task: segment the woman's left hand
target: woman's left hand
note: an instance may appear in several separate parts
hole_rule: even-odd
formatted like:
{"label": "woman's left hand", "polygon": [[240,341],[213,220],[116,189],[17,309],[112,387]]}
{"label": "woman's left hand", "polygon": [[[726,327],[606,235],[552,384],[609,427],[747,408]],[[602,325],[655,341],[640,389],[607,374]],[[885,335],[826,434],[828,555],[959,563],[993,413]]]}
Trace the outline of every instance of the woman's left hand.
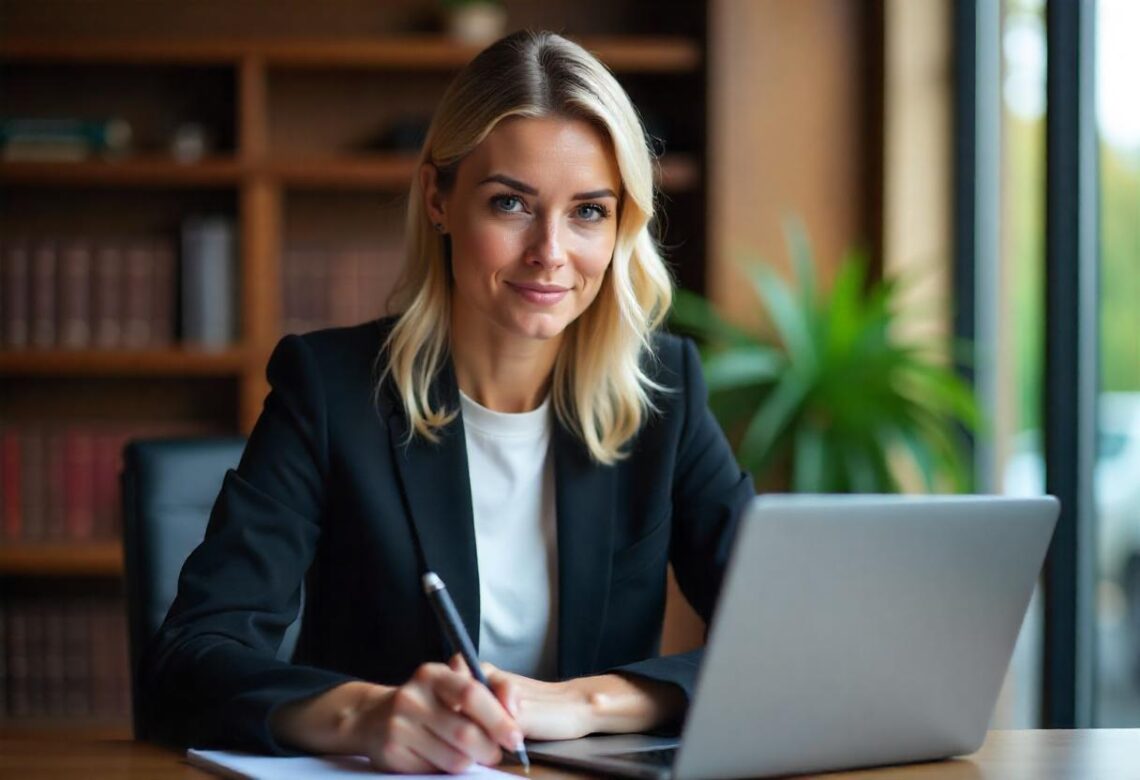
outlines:
{"label": "woman's left hand", "polygon": [[[650,730],[678,718],[685,708],[685,697],[680,688],[672,684],[615,674],[608,674],[556,682],[545,682],[501,670],[489,663],[483,663],[482,668],[495,695],[521,727],[526,738],[541,740],[573,739],[597,732],[626,733]],[[455,655],[449,664],[457,671],[469,673],[461,656]]]}
{"label": "woman's left hand", "polygon": [[[559,682],[545,682],[501,670],[485,661],[481,666],[495,695],[523,730],[524,736],[531,739],[554,740],[579,738],[595,730],[591,721],[591,706],[589,696],[571,684],[577,681]],[[470,674],[461,656],[457,655],[451,659],[450,665],[455,671]]]}

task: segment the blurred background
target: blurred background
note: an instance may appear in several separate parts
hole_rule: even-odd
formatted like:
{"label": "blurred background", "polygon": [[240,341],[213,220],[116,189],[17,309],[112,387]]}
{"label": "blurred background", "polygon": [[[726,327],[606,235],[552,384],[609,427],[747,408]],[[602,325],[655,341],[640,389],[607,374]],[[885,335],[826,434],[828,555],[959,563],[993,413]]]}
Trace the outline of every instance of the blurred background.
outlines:
{"label": "blurred background", "polygon": [[[431,111],[451,76],[487,42],[520,26],[555,30],[580,41],[610,66],[638,105],[658,158],[661,212],[656,227],[678,284],[718,318],[753,335],[751,351],[726,356],[711,337],[702,341],[717,412],[761,486],[782,489],[952,489],[1061,496],[1066,511],[994,717],[995,726],[1140,726],[1140,100],[1140,3],[1129,0],[1048,3],[1044,0],[586,0],[545,2],[461,0],[0,0],[0,731],[129,732],[119,481],[123,442],[139,437],[247,434],[262,408],[266,359],[281,335],[379,317],[400,266],[404,197]],[[863,399],[874,382],[841,359],[860,332],[855,323],[897,344],[921,344],[925,361],[912,376],[947,375],[921,385],[911,429]],[[775,389],[799,359],[788,340],[797,323],[830,333],[835,368],[774,412]],[[674,603],[665,647],[680,648],[700,634],[694,618]],[[771,284],[810,293],[791,320],[771,311]],[[847,465],[810,467],[805,443]],[[854,407],[851,427],[822,423]],[[775,280],[753,285],[756,266],[773,270]],[[880,305],[876,286],[898,282]]]}

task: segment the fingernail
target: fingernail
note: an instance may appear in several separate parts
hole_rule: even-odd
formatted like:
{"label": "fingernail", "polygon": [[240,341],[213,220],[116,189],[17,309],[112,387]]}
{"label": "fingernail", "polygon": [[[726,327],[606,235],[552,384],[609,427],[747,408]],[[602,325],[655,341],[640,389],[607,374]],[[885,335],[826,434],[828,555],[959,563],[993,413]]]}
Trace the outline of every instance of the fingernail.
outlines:
{"label": "fingernail", "polygon": [[522,748],[524,743],[523,735],[518,731],[513,731],[509,738],[513,746],[514,751]]}

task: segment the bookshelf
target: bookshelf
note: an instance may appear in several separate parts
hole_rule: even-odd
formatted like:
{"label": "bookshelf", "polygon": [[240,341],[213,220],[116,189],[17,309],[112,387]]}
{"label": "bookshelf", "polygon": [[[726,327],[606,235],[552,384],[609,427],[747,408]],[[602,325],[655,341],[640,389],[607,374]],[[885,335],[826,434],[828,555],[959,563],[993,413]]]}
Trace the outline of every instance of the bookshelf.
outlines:
{"label": "bookshelf", "polygon": [[[165,40],[155,36],[85,38],[11,37],[0,39],[0,87],[7,99],[0,116],[120,116],[130,119],[137,144],[127,157],[60,162],[1,160],[0,249],[15,236],[103,241],[122,236],[176,236],[181,221],[194,214],[224,214],[233,221],[237,244],[238,336],[230,346],[214,352],[171,343],[134,349],[0,348],[0,480],[3,473],[4,432],[27,426],[48,437],[36,447],[50,453],[52,436],[64,437],[77,426],[98,436],[157,433],[249,433],[266,396],[265,367],[272,348],[289,327],[296,285],[287,278],[291,262],[333,262],[338,252],[380,247],[363,262],[382,262],[389,282],[399,261],[404,197],[415,167],[412,147],[386,144],[381,131],[407,117],[425,122],[452,74],[479,50],[441,36],[414,34],[335,38],[217,36]],[[704,275],[704,43],[702,34],[601,34],[573,36],[614,69],[644,113],[649,132],[667,141],[658,169],[666,217],[663,237],[680,283],[700,289]],[[17,600],[88,599],[94,582],[102,611],[121,603],[122,553],[115,527],[72,538],[70,508],[32,508],[54,514],[30,540],[0,524],[0,583],[5,588],[4,611]],[[0,719],[0,735],[46,732],[129,734],[127,713],[112,707],[101,714],[32,712]],[[214,141],[208,154],[193,162],[176,162],[165,149],[176,120],[201,122]],[[23,614],[23,632],[40,619]],[[48,629],[34,649],[52,641]],[[703,18],[701,3],[688,13]],[[11,643],[13,623],[2,627]],[[83,457],[101,458],[96,448]],[[378,303],[368,316],[383,313]]]}

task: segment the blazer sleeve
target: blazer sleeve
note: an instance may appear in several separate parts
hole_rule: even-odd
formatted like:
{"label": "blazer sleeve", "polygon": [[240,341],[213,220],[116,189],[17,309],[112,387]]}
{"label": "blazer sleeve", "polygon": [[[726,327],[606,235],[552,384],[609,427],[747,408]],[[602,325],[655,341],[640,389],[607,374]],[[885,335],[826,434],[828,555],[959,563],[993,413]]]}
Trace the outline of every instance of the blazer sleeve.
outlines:
{"label": "blazer sleeve", "polygon": [[141,673],[144,716],[157,739],[185,746],[234,748],[279,754],[290,753],[275,742],[269,729],[269,716],[281,705],[318,694],[353,678],[333,672],[275,659],[287,625],[297,616],[303,579],[314,556],[329,471],[325,404],[317,362],[306,342],[299,336],[286,336],[277,346],[266,369],[271,390],[236,470],[229,469],[212,510],[204,540],[187,559],[180,575],[177,596],[163,624],[143,655]]}
{"label": "blazer sleeve", "polygon": [[[756,494],[751,477],[740,468],[722,430],[708,406],[708,396],[697,351],[692,341],[686,338],[681,341],[681,365],[683,418],[672,491],[673,508],[670,556],[679,588],[707,626],[711,620],[737,526],[746,504]],[[704,648],[684,653],[647,659],[612,670],[679,685],[691,701]]]}

